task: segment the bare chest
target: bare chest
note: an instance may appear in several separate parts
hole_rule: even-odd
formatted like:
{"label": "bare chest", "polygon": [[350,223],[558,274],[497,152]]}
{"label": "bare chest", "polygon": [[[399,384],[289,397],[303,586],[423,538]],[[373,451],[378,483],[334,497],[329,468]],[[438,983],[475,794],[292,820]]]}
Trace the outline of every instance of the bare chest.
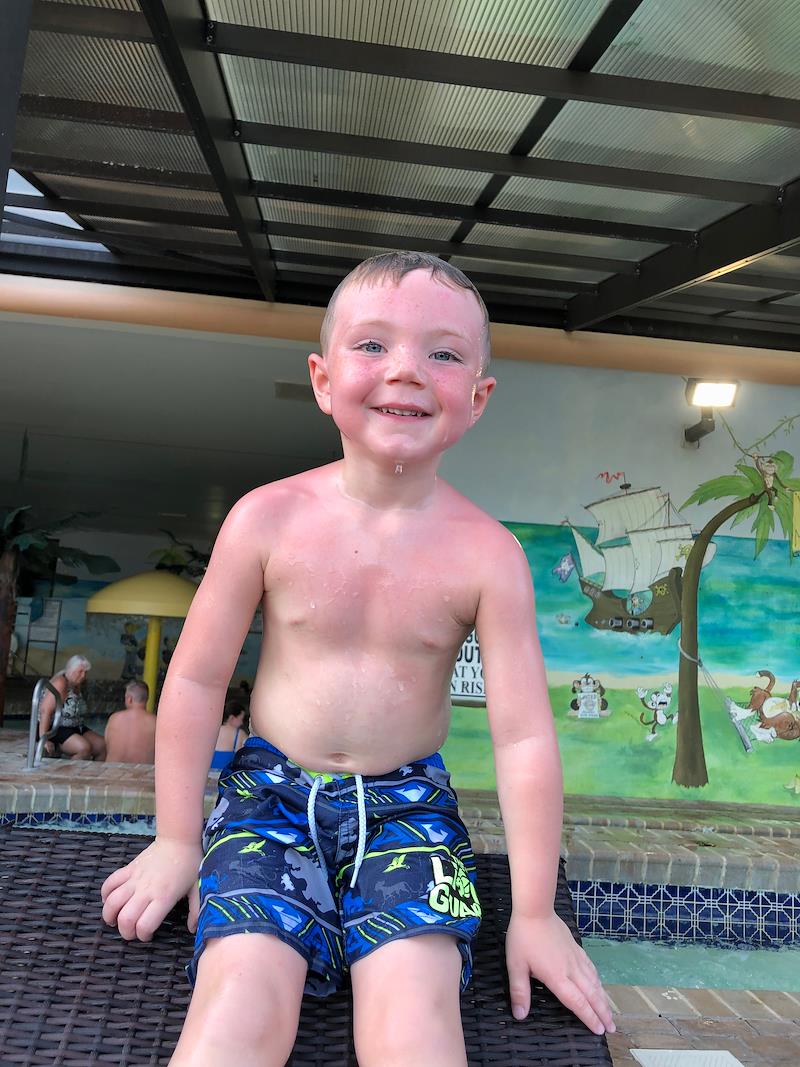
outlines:
{"label": "bare chest", "polygon": [[272,555],[266,574],[266,620],[283,631],[335,644],[339,639],[349,641],[359,634],[367,645],[381,644],[446,652],[457,646],[474,620],[478,597],[465,560],[454,548],[425,542],[424,538],[405,545],[390,541],[382,544],[340,535],[308,538],[302,548]]}

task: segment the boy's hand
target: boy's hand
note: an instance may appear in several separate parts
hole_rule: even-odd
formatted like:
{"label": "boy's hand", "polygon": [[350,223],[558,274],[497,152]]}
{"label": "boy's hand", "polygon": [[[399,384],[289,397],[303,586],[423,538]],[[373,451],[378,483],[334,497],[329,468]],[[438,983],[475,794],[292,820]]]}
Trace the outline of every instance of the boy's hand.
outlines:
{"label": "boy's hand", "polygon": [[190,904],[187,926],[192,933],[196,928],[198,909],[197,878],[202,855],[201,846],[173,841],[165,841],[158,838],[130,863],[112,873],[100,888],[103,902],[102,918],[110,925],[116,925],[122,937],[127,940],[150,941],[166,915],[180,899],[188,895]]}
{"label": "boy's hand", "polygon": [[574,940],[567,926],[554,912],[540,918],[517,916],[513,912],[506,938],[506,956],[513,1014],[516,1019],[526,1018],[530,1008],[530,975],[548,987],[590,1030],[597,1034],[615,1031],[610,1006],[594,965],[584,951]]}

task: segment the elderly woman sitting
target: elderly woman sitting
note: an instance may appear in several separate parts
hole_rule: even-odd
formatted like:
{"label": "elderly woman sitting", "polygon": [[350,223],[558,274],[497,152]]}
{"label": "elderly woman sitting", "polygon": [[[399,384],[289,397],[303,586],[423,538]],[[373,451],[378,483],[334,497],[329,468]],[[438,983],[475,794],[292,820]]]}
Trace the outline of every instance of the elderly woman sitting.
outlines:
{"label": "elderly woman sitting", "polygon": [[[55,674],[49,682],[59,692],[62,702],[62,712],[59,727],[50,741],[73,759],[104,759],[106,748],[104,738],[88,728],[85,723],[87,704],[81,688],[91,665],[85,656],[75,655],[68,660],[63,669]],[[55,699],[50,693],[46,693],[40,704],[40,737],[49,731],[55,709]]]}

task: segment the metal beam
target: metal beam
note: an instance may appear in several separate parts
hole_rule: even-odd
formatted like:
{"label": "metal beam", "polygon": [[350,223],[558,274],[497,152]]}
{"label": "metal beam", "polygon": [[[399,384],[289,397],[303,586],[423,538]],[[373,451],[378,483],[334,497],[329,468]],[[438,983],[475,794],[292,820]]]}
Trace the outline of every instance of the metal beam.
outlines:
{"label": "metal beam", "polygon": [[304,151],[417,164],[467,171],[587,185],[641,190],[735,203],[771,203],[777,200],[778,188],[764,184],[617,167],[467,149],[269,124],[241,121],[234,128],[234,137],[241,142]]}
{"label": "metal beam", "polygon": [[48,235],[72,242],[90,241],[94,243],[130,248],[134,251],[175,250],[225,257],[244,257],[244,251],[239,245],[217,242],[212,239],[196,240],[132,231],[112,231],[100,229],[77,229],[8,211],[3,214],[4,232],[18,234],[30,233]]}
{"label": "metal beam", "polygon": [[372,247],[401,249],[430,252],[434,254],[523,264],[560,266],[599,272],[622,272],[633,273],[637,265],[633,261],[576,255],[516,247],[473,244],[454,244],[448,241],[331,227],[311,227],[298,224],[272,223],[263,223],[272,236],[278,236],[337,243],[360,244]]}
{"label": "metal beam", "polygon": [[73,216],[137,221],[174,226],[198,227],[228,231],[234,228],[226,216],[200,212],[193,212],[115,202],[108,202],[67,197],[63,198],[28,194],[6,194],[6,204],[7,208],[22,208],[50,212],[58,212]]}
{"label": "metal beam", "polygon": [[596,332],[664,338],[685,341],[793,351],[800,349],[800,331],[796,333],[786,328],[790,324],[744,319],[717,319],[704,316],[658,310],[654,308],[651,315],[644,309],[637,309],[625,317],[613,318],[596,326]]}
{"label": "metal beam", "polygon": [[649,301],[689,287],[699,282],[720,279],[731,272],[800,242],[800,179],[786,188],[780,206],[750,205],[705,228],[701,233],[697,248],[671,247],[642,261],[637,276],[624,278],[617,276],[600,283],[596,295],[582,293],[571,300],[567,314],[567,328],[571,330],[583,329]]}
{"label": "metal beam", "polygon": [[[608,0],[607,4],[590,31],[568,64],[568,70],[585,73],[590,72],[622,29],[636,12],[643,0]],[[535,110],[528,123],[509,150],[511,156],[528,156],[553,123],[566,105],[567,101],[545,98]],[[486,207],[494,203],[509,180],[508,176],[496,174],[490,178],[477,198],[476,206]],[[453,236],[453,240],[459,242],[465,241],[472,229],[472,224],[464,222]]]}
{"label": "metal beam", "polygon": [[207,46],[215,53],[412,80],[473,87],[566,101],[575,101],[796,128],[800,127],[800,107],[797,100],[695,85],[578,71],[560,67],[494,60],[432,51],[217,22],[211,24]]}
{"label": "metal beam", "polygon": [[2,212],[14,139],[15,122],[32,12],[32,0],[16,0],[15,3],[0,4],[0,215]]}
{"label": "metal beam", "polygon": [[[252,195],[301,202],[438,217],[448,217],[465,221],[536,228],[557,232],[567,232],[658,243],[691,243],[693,236],[691,231],[655,226],[651,227],[617,222],[513,211],[406,198],[259,181],[250,183]],[[20,113],[34,117],[101,125],[108,125],[176,135],[192,134],[191,125],[182,113],[60,98],[23,95],[20,99]]]}
{"label": "metal beam", "polygon": [[36,0],[33,13],[33,29],[49,32],[107,39],[152,42],[152,34],[145,18],[141,13],[118,10],[105,10],[95,7]]}
{"label": "metal beam", "polygon": [[29,152],[13,151],[12,164],[16,169],[46,174],[76,177],[100,181],[116,181],[155,186],[213,192],[218,192],[214,179],[211,175],[143,167],[107,162],[76,159]]}
{"label": "metal beam", "polygon": [[74,281],[101,283],[257,299],[261,298],[260,290],[255,281],[247,278],[218,273],[204,268],[200,273],[175,269],[170,265],[165,269],[162,261],[155,257],[119,257],[109,253],[90,252],[85,250],[63,249],[47,245],[25,244],[3,241],[0,245],[0,273],[53,278]]}
{"label": "metal beam", "polygon": [[21,94],[19,101],[19,113],[34,118],[42,118],[86,124],[115,126],[169,134],[193,137],[192,125],[183,113],[151,108],[143,108],[58,97]]}
{"label": "metal beam", "polygon": [[216,57],[204,48],[205,16],[201,0],[142,0],[142,9],[185,112],[190,121],[202,153],[266,300],[272,301],[275,272],[268,240],[261,230],[261,218],[257,203],[248,193],[250,174],[241,145],[229,140],[225,131],[230,129],[233,118],[227,92]]}
{"label": "metal beam", "polygon": [[672,228],[624,223],[613,221],[502,209],[434,200],[419,199],[265,181],[253,181],[251,188],[252,194],[262,198],[386,213],[405,214],[502,226],[595,236],[661,244],[693,244],[694,231]]}

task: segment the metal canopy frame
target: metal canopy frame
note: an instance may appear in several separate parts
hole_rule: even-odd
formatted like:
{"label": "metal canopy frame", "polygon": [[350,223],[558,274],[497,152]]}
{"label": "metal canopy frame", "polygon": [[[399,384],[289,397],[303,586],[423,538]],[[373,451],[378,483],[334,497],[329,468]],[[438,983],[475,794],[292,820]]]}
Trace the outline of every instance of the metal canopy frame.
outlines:
{"label": "metal canopy frame", "polygon": [[[43,194],[8,192],[1,203],[0,271],[323,305],[346,272],[373,250],[390,248],[426,250],[463,265],[482,290],[496,321],[791,349],[800,349],[800,305],[786,302],[800,287],[800,172],[785,173],[800,124],[800,100],[753,81],[748,92],[688,81],[623,76],[595,70],[634,17],[643,18],[643,0],[608,0],[594,24],[576,37],[571,55],[551,65],[421,49],[415,39],[359,40],[302,32],[283,24],[246,26],[208,20],[204,0],[138,0],[139,11],[113,10],[94,3],[17,0],[0,11],[0,173],[7,162]],[[435,83],[481,94],[482,125],[508,127],[508,93],[531,106],[503,152],[447,129],[447,120],[469,127],[470,114],[438,115],[442,143],[389,136],[344,111],[341,99],[314,128],[292,117],[312,111],[315,70],[371,79],[375,85],[404,84],[414,93]],[[556,158],[553,133],[587,109],[608,107],[703,122],[738,123],[755,138],[766,137],[782,167],[723,166],[698,136],[696,159],[664,156],[657,167],[631,165],[635,151],[618,155],[583,147],[576,158]],[[275,72],[276,63],[296,72],[282,109],[256,99],[259,70]],[[29,211],[66,213],[83,228],[78,230],[25,214]],[[92,252],[47,242],[102,243],[108,252]],[[57,76],[49,74],[48,50],[63,52]],[[27,64],[48,72],[43,80],[26,76]]]}

